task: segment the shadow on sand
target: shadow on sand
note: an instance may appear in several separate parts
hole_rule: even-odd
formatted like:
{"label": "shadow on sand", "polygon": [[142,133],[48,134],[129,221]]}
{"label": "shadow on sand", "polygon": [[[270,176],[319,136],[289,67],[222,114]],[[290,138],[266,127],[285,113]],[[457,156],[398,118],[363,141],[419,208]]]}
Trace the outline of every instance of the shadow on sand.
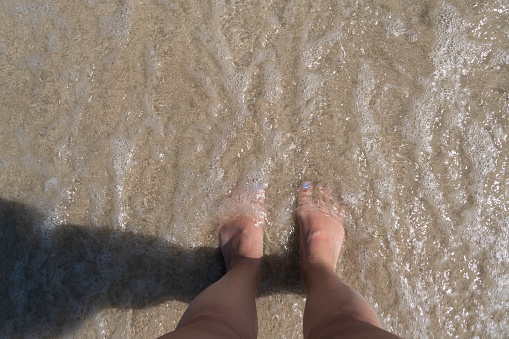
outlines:
{"label": "shadow on sand", "polygon": [[[219,279],[225,271],[220,249],[211,247],[185,248],[153,237],[83,225],[60,225],[48,235],[43,235],[33,225],[44,216],[29,206],[0,199],[0,332],[9,337],[46,336],[61,335],[101,309],[106,307],[127,308],[141,308],[171,300],[189,302],[204,289]],[[297,241],[292,236],[288,251],[275,255],[265,256],[262,279],[259,295],[283,292],[302,293],[298,264]]]}

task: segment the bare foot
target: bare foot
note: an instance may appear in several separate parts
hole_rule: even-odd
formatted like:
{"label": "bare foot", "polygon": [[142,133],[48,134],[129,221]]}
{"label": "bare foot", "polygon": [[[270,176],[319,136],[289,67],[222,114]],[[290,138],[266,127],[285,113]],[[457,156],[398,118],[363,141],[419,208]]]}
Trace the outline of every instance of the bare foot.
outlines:
{"label": "bare foot", "polygon": [[298,197],[298,210],[297,215],[300,228],[300,245],[301,265],[305,266],[310,263],[321,263],[331,268],[335,271],[342,244],[345,236],[344,219],[345,208],[340,208],[337,200],[332,194],[331,190],[320,185],[313,186],[308,182],[304,182],[301,186]]}
{"label": "bare foot", "polygon": [[228,271],[244,258],[259,259],[263,256],[263,225],[266,215],[265,202],[265,192],[263,186],[257,183],[251,183],[242,186],[234,190],[229,197],[224,200],[219,210],[220,218],[219,240],[227,270]]}

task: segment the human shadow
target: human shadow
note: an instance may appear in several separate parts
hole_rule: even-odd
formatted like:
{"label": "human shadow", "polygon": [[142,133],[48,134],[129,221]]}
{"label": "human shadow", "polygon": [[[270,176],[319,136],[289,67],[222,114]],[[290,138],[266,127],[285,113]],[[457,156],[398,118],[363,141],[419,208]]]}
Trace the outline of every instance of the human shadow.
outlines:
{"label": "human shadow", "polygon": [[[35,208],[18,203],[0,199],[0,332],[9,337],[57,336],[78,325],[89,316],[106,307],[125,308],[141,308],[172,300],[189,302],[207,287],[222,277],[225,271],[224,263],[219,248],[215,247],[188,248],[173,244],[155,237],[108,229],[104,227],[73,225],[62,225],[45,234],[40,227],[34,227],[45,217]],[[264,257],[262,280],[259,295],[287,292],[302,293],[298,264],[297,241],[292,236],[286,251]]]}

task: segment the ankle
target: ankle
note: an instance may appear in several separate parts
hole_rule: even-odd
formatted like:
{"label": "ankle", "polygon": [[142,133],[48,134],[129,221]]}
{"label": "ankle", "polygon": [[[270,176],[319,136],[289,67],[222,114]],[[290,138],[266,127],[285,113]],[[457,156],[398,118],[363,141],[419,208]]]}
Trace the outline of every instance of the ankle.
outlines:
{"label": "ankle", "polygon": [[251,284],[257,289],[259,285],[261,280],[262,262],[262,258],[254,258],[238,257],[231,261],[229,268],[227,266],[227,275],[236,276],[240,277]]}
{"label": "ankle", "polygon": [[335,270],[335,267],[332,267],[329,263],[324,260],[320,258],[314,257],[308,257],[305,259],[301,259],[301,274],[302,280],[305,286],[307,291],[313,286],[315,282],[320,285],[330,278],[331,279],[337,279],[338,277]]}
{"label": "ankle", "polygon": [[335,237],[327,232],[317,231],[313,231],[309,233],[301,235],[301,262],[305,264],[314,265],[323,265],[335,272],[341,248],[342,239],[335,239]]}

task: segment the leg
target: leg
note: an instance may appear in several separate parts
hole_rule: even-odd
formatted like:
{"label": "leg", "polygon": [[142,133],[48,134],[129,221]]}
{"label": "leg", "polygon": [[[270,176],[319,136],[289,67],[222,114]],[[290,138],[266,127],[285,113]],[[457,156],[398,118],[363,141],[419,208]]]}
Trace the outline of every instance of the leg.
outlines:
{"label": "leg", "polygon": [[263,222],[265,217],[264,192],[260,187],[251,187],[245,186],[236,191],[225,201],[219,234],[220,244],[225,261],[227,272],[220,280],[206,289],[195,298],[182,317],[175,331],[167,334],[161,338],[256,338],[258,328],[255,299],[261,276],[261,258],[263,254]]}
{"label": "leg", "polygon": [[357,292],[342,281],[335,273],[337,262],[345,234],[345,230],[343,225],[344,209],[340,209],[336,200],[331,194],[330,190],[318,185],[314,188],[306,181],[301,187],[299,194],[298,218],[300,229],[300,249],[302,277],[306,291],[307,299],[304,315],[304,338],[399,338],[382,329],[381,323],[374,311],[365,299]]}

